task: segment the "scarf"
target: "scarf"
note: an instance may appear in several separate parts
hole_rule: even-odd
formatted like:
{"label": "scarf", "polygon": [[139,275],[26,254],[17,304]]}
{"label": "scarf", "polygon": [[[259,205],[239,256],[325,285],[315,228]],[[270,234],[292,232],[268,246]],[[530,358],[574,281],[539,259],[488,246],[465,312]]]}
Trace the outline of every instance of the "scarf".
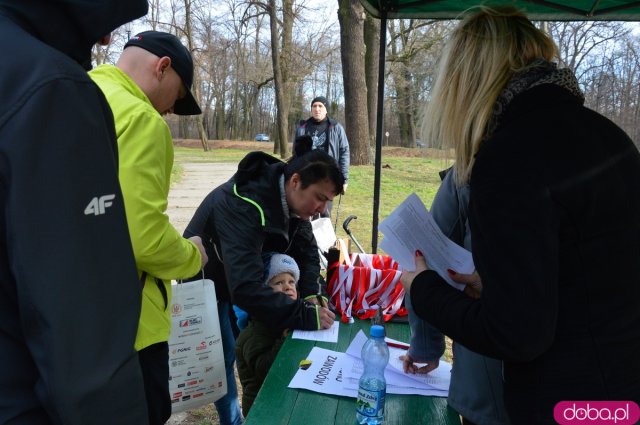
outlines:
{"label": "scarf", "polygon": [[519,94],[536,86],[547,84],[553,84],[561,87],[567,90],[584,102],[584,96],[579,86],[578,81],[572,71],[567,68],[558,69],[557,64],[549,62],[543,59],[538,59],[525,69],[519,72],[515,73],[500,94],[497,99],[483,139],[485,141],[490,138],[498,126],[503,115],[511,101]]}

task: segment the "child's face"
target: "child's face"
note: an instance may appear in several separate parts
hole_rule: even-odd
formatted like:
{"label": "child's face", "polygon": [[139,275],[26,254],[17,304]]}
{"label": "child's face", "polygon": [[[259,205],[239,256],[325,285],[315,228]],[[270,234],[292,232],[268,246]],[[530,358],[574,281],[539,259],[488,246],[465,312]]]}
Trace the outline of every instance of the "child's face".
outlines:
{"label": "child's face", "polygon": [[283,292],[288,295],[291,299],[296,300],[297,296],[296,282],[293,275],[287,272],[283,272],[276,275],[268,282],[269,286],[276,292]]}

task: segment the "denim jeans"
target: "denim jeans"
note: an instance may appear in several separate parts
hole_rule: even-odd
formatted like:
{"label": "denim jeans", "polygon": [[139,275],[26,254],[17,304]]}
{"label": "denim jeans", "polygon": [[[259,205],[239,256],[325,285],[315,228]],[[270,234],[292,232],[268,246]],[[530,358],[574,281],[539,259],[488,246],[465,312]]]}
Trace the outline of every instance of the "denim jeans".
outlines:
{"label": "denim jeans", "polygon": [[232,330],[229,315],[230,303],[225,301],[219,301],[217,305],[225,363],[226,376],[227,382],[227,394],[223,397],[214,403],[217,410],[221,425],[242,425],[244,421],[240,407],[234,371],[235,355],[235,339]]}

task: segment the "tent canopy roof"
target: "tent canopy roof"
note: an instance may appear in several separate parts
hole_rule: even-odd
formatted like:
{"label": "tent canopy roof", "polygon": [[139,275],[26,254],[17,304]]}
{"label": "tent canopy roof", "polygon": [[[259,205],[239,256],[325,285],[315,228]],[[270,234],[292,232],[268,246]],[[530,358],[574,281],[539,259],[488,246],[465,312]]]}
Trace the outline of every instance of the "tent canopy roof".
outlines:
{"label": "tent canopy roof", "polygon": [[476,0],[360,0],[367,12],[377,18],[382,18],[386,14],[386,18],[392,19],[397,18],[454,19],[460,18],[461,14],[468,9],[481,4],[490,5],[512,5],[521,9],[533,20],[562,21],[598,20],[619,21],[635,21],[640,20],[640,1],[620,0],[505,0],[490,0],[486,1]]}

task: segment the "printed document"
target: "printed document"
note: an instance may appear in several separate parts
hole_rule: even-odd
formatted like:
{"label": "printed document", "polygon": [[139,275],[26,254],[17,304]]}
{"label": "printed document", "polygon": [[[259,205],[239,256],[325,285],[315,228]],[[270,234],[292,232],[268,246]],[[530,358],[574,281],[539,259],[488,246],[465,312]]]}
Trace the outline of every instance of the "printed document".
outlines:
{"label": "printed document", "polygon": [[[302,388],[317,392],[352,397],[357,397],[359,379],[363,371],[363,363],[360,357],[362,348],[367,339],[366,335],[360,330],[349,346],[346,353],[338,352],[317,347],[313,347],[307,358],[310,363],[309,367],[298,369],[288,386],[290,388]],[[441,360],[438,368],[424,375],[416,374],[407,374],[402,369],[402,361],[398,359],[401,354],[406,354],[406,350],[390,347],[390,360],[384,372],[388,394],[409,394],[429,396],[447,397],[451,373],[451,364]]]}
{"label": "printed document", "polygon": [[469,274],[475,270],[471,253],[452,241],[444,235],[418,196],[414,192],[401,204],[378,226],[384,237],[379,246],[397,262],[403,270],[415,271],[415,251],[420,250],[425,257],[428,267],[436,272],[448,283],[461,291],[465,285],[454,282],[447,272],[448,268],[458,273]]}
{"label": "printed document", "polygon": [[303,330],[294,330],[292,334],[292,339],[301,339],[335,343],[338,341],[339,329],[339,321],[334,321],[333,325],[327,329],[311,331]]}

